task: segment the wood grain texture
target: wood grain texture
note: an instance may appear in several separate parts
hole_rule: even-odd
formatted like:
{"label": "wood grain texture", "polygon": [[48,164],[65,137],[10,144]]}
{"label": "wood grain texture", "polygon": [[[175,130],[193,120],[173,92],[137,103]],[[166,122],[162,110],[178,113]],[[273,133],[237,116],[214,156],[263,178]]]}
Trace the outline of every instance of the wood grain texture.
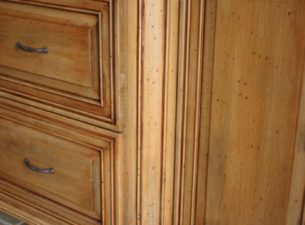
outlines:
{"label": "wood grain texture", "polygon": [[[120,170],[117,161],[124,156],[123,146],[119,132],[122,128],[121,117],[127,112],[121,109],[124,105],[124,79],[127,75],[126,67],[127,63],[125,53],[128,48],[125,44],[127,36],[120,27],[125,25],[126,13],[123,7],[123,1],[62,1],[53,0],[49,1],[15,1],[20,5],[24,4],[34,8],[45,9],[47,13],[60,11],[65,16],[68,11],[78,15],[83,15],[96,18],[100,21],[99,26],[103,26],[103,31],[99,36],[108,39],[102,43],[106,47],[103,56],[107,58],[102,60],[104,71],[103,75],[118,74],[117,78],[104,76],[103,84],[108,91],[112,89],[112,93],[103,95],[111,105],[112,110],[116,111],[113,115],[114,123],[110,123],[85,116],[80,113],[80,106],[76,105],[73,110],[77,112],[73,116],[68,110],[43,102],[39,91],[34,91],[35,101],[28,96],[16,95],[6,92],[2,92],[1,101],[1,116],[25,125],[49,132],[53,135],[94,149],[98,152],[101,159],[100,182],[100,191],[101,217],[94,219],[67,208],[34,194],[5,183],[1,183],[1,209],[15,215],[19,215],[30,224],[86,224],[115,224],[124,222],[123,216],[119,210],[123,211],[124,206],[118,198],[125,195],[125,188],[122,182],[124,170]],[[75,22],[76,18],[70,18]],[[80,26],[86,27],[86,23]],[[80,17],[80,22],[84,18]]]}
{"label": "wood grain texture", "polygon": [[[93,182],[99,181],[99,193],[94,197],[101,198],[96,200],[101,206],[101,214],[98,218],[89,214],[90,217],[86,216],[83,209],[81,214],[76,211],[71,209],[71,205],[68,207],[63,207],[62,201],[58,205],[55,198],[52,201],[48,200],[54,198],[48,194],[48,199],[32,192],[26,192],[23,188],[19,190],[14,186],[8,187],[1,181],[0,190],[4,194],[0,196],[1,200],[7,203],[1,206],[2,209],[10,213],[14,213],[14,207],[17,207],[16,210],[20,209],[31,215],[33,220],[42,217],[46,219],[44,223],[49,223],[53,225],[52,219],[47,219],[53,217],[66,223],[78,225],[89,224],[115,224],[115,207],[117,187],[114,182],[117,178],[115,171],[115,158],[119,145],[120,135],[105,131],[101,133],[90,133],[74,129],[64,124],[59,124],[54,121],[41,120],[40,117],[17,110],[13,110],[5,105],[1,105],[0,112],[0,117],[7,120],[15,122],[29,128],[38,130],[51,135],[83,146],[98,152],[101,163],[98,167],[99,171],[94,174],[101,176],[93,178]],[[91,154],[86,149],[85,154]],[[72,176],[77,176],[81,174],[76,173]],[[32,191],[34,186],[29,186]],[[1,178],[5,174],[1,172]],[[71,187],[70,192],[74,189]],[[35,153],[35,148],[32,149]]]}
{"label": "wood grain texture", "polygon": [[[98,151],[91,150],[80,145],[44,133],[1,118],[0,135],[1,133],[0,146],[0,174],[1,178],[6,179],[16,184],[33,191],[48,198],[82,211],[91,216],[99,219],[101,215],[100,210],[101,206],[100,191],[100,176],[100,155]],[[44,174],[35,172],[26,167],[23,162],[26,158],[30,160],[31,164],[44,168],[54,168],[55,174]]]}
{"label": "wood grain texture", "polygon": [[[123,225],[136,225],[139,218],[138,212],[137,196],[139,195],[137,182],[138,170],[138,157],[137,155],[139,151],[138,144],[138,136],[136,135],[138,131],[138,110],[137,106],[138,92],[138,2],[131,4],[127,1],[125,1],[126,6],[123,10],[127,14],[121,14],[126,16],[122,21],[122,27],[126,28],[125,33],[128,33],[126,40],[125,38],[126,54],[128,57],[125,58],[127,75],[126,78],[126,82],[128,85],[126,88],[126,98],[125,105],[128,109],[126,113],[126,123],[124,131],[122,135],[123,143],[124,147],[122,151],[117,151],[120,163],[118,163],[119,169],[119,177],[121,181],[121,192],[118,204],[121,208],[118,218],[118,224]],[[136,134],[131,136],[127,134]]]}
{"label": "wood grain texture", "polygon": [[305,156],[305,148],[304,144],[305,124],[304,112],[305,108],[305,88],[304,90],[305,80],[303,76],[302,87],[302,92],[300,100],[299,118],[298,119],[296,139],[293,167],[290,187],[289,200],[287,220],[286,225],[293,224],[305,224],[301,222],[304,218],[304,211],[303,213],[305,201],[304,197],[305,191],[305,178],[304,180],[305,172],[305,162],[304,164]]}
{"label": "wood grain texture", "polygon": [[[197,211],[197,201],[201,204],[205,205],[205,184],[197,191],[199,178],[205,180],[206,174],[206,158],[207,148],[199,145],[200,135],[205,135],[206,128],[203,128],[200,134],[200,130],[201,120],[208,118],[208,113],[201,117],[201,111],[203,79],[203,57],[204,31],[205,1],[197,0],[199,1],[187,1],[181,2],[180,6],[179,55],[178,91],[177,116],[176,175],[175,186],[175,212],[174,225],[182,224],[186,225],[191,224],[195,224]],[[208,94],[206,100],[206,106],[210,105],[209,104]],[[208,85],[206,90],[207,95],[209,90]],[[210,79],[207,75],[206,80]]]}
{"label": "wood grain texture", "polygon": [[[126,10],[124,1],[85,1],[40,0],[36,1],[8,1],[12,2],[18,2],[18,5],[29,5],[34,8],[45,9],[47,13],[60,11],[67,17],[58,19],[58,14],[53,16],[61,23],[63,19],[68,19],[72,23],[76,21],[87,23],[82,21],[83,17],[77,18],[67,18],[73,14],[96,19],[104,30],[96,38],[102,37],[105,41],[101,40],[104,47],[102,60],[103,76],[104,90],[112,91],[103,95],[106,100],[104,106],[111,102],[112,117],[113,121],[99,119],[92,118],[82,114],[80,105],[76,104],[73,109],[76,113],[72,113],[65,109],[42,101],[42,95],[37,89],[31,93],[35,96],[34,102],[29,96],[22,96],[17,88],[18,95],[6,92],[1,92],[1,116],[15,121],[24,125],[47,131],[61,139],[65,139],[85,146],[89,149],[93,148],[98,152],[101,159],[100,182],[100,194],[101,214],[98,218],[91,218],[85,214],[49,200],[25,190],[1,181],[0,188],[1,209],[26,221],[30,224],[48,224],[52,225],[65,224],[75,225],[110,224],[125,224],[126,209],[130,206],[122,204],[132,202],[123,200],[132,192],[128,190],[128,177],[123,175],[131,171],[129,164],[125,168],[123,163],[126,151],[125,147],[130,143],[122,139],[121,132],[124,126],[123,122],[124,116],[130,114],[125,108],[127,104],[124,94],[126,90],[124,79],[133,77],[135,73],[127,70],[132,64],[126,60],[126,54],[133,55],[133,49],[127,45],[128,41],[136,43],[137,23],[126,25]],[[137,18],[136,14],[130,13],[132,19]],[[76,24],[84,28],[87,24]],[[131,212],[135,214],[135,210],[130,207]],[[128,30],[128,36],[124,29]],[[31,90],[35,87],[31,87],[27,90]],[[96,50],[94,45],[92,51]],[[82,99],[77,97],[77,101]],[[105,76],[110,74],[112,77]]]}
{"label": "wood grain texture", "polygon": [[178,63],[179,35],[179,1],[167,1],[165,6],[166,8],[166,19],[165,42],[166,40],[165,59],[164,98],[164,109],[163,140],[162,183],[162,190],[161,220],[160,224],[164,225],[173,224],[174,216],[174,197],[175,181],[174,183],[175,175],[175,163],[174,156],[176,152],[176,139],[177,101],[178,67]]}
{"label": "wood grain texture", "polygon": [[137,170],[137,224],[171,224],[173,220],[173,215],[174,163],[173,156],[175,152],[176,91],[177,81],[178,26],[179,4],[175,1],[145,1],[138,1],[139,30],[138,37],[138,61],[137,94]]}
{"label": "wood grain texture", "polygon": [[[83,145],[98,152],[101,160],[99,167],[101,168],[100,193],[101,199],[95,200],[101,204],[101,215],[98,219],[90,217],[82,210],[78,211],[49,200],[28,191],[5,182],[1,179],[0,190],[0,209],[27,221],[30,224],[43,224],[56,225],[60,224],[79,225],[95,225],[103,223],[108,225],[125,224],[124,216],[126,208],[131,208],[129,202],[120,197],[128,195],[128,182],[123,175],[130,166],[124,164],[121,160],[126,152],[125,146],[119,133],[124,128],[123,121],[125,114],[130,114],[125,109],[127,102],[124,93],[126,91],[125,82],[126,77],[133,78],[135,73],[127,72],[129,64],[126,60],[125,52],[131,55],[132,49],[125,43],[134,41],[130,31],[128,37],[123,28],[125,28],[127,11],[125,9],[123,1],[54,1],[18,1],[18,5],[24,3],[40,9],[45,9],[49,12],[61,11],[63,15],[72,11],[76,14],[98,17],[99,23],[103,28],[103,37],[109,36],[108,41],[103,43],[106,47],[102,57],[109,56],[108,60],[103,60],[104,76],[103,83],[108,91],[112,87],[112,93],[103,96],[111,102],[111,107],[114,113],[113,115],[114,123],[108,121],[98,120],[83,115],[78,111],[73,115],[65,109],[42,102],[40,97],[39,101],[20,95],[13,95],[7,92],[2,92],[0,116],[6,118],[56,136],[60,139],[63,139]],[[129,14],[132,21],[137,18],[134,13]],[[74,21],[82,22],[81,18],[70,18]],[[38,91],[35,91],[34,96],[40,96]],[[107,74],[113,76],[107,78]]]}
{"label": "wood grain texture", "polygon": [[[119,62],[120,55],[118,37],[114,35],[116,27],[120,27],[118,16],[114,10],[113,1],[96,1],[88,0],[84,5],[79,1],[69,2],[45,1],[17,2],[13,1],[2,1],[0,8],[3,12],[1,16],[3,37],[0,42],[2,50],[0,85],[2,98],[10,99],[12,105],[16,105],[16,101],[42,109],[42,113],[50,110],[54,113],[95,125],[101,126],[105,124],[113,129],[119,129],[123,125],[119,111],[115,110],[120,108],[124,90],[121,86],[121,78],[125,73],[120,73],[121,69]],[[17,41],[36,47],[48,46],[49,50],[48,54],[25,53],[15,49],[15,45]],[[117,63],[113,62],[116,55]],[[113,47],[116,42],[116,48]]]}
{"label": "wood grain texture", "polygon": [[[63,83],[72,84],[89,88],[93,85],[98,85],[97,61],[96,57],[98,48],[97,43],[98,19],[97,15],[81,13],[70,11],[64,11],[56,9],[4,2],[0,2],[1,20],[1,32],[3,35],[0,44],[3,53],[1,55],[1,66],[8,67],[17,70],[11,76],[19,79],[28,81],[64,91],[73,93],[75,86],[63,87]],[[22,51],[16,48],[16,42],[20,42],[25,45],[35,47],[48,47],[49,53],[31,53]],[[75,90],[75,94],[94,99],[98,99],[99,93],[95,90],[96,93],[85,93]],[[26,76],[22,76],[18,74],[18,70],[30,73]]]}
{"label": "wood grain texture", "polygon": [[305,31],[303,22],[305,5],[303,1],[293,0],[248,1],[200,0],[158,0],[154,1],[144,0],[133,1],[127,0],[32,0],[25,3],[45,7],[83,15],[101,12],[101,3],[105,6],[105,14],[109,15],[110,57],[106,65],[112,70],[113,93],[110,97],[116,121],[124,126],[94,119],[80,113],[78,104],[73,115],[65,109],[25,97],[3,92],[0,103],[0,116],[36,129],[47,130],[51,135],[83,145],[100,153],[101,163],[101,222],[95,219],[34,194],[4,181],[0,181],[0,209],[17,216],[32,224],[115,225],[304,225],[303,204],[304,193],[303,108]]}
{"label": "wood grain texture", "polygon": [[[59,205],[46,200],[45,198],[38,197],[31,192],[24,189],[16,186],[4,181],[5,180],[0,180],[0,209],[5,212],[26,222],[29,224],[46,224],[50,225],[57,224],[64,225],[71,224],[76,225],[83,224],[94,225],[98,225],[101,223],[99,221],[75,212]],[[45,208],[37,208],[40,204],[44,204]],[[7,190],[9,191],[2,191]]]}
{"label": "wood grain texture", "polygon": [[293,162],[296,130],[303,72],[305,33],[303,20],[305,5],[303,1],[292,0],[286,1],[217,1],[214,68],[213,77],[213,89],[209,157],[206,224],[211,225],[237,225],[241,224],[285,225],[286,221]]}
{"label": "wood grain texture", "polygon": [[139,4],[140,9],[139,14],[141,16],[140,29],[141,34],[140,51],[140,58],[139,88],[140,114],[138,115],[140,120],[139,126],[139,145],[141,151],[140,156],[140,162],[141,173],[139,179],[139,207],[141,214],[139,224],[148,225],[160,224],[161,214],[160,208],[162,204],[162,192],[160,191],[162,183],[161,179],[162,175],[163,140],[164,96],[164,63],[165,41],[164,37],[165,31],[165,6],[162,0],[153,1],[143,0]]}

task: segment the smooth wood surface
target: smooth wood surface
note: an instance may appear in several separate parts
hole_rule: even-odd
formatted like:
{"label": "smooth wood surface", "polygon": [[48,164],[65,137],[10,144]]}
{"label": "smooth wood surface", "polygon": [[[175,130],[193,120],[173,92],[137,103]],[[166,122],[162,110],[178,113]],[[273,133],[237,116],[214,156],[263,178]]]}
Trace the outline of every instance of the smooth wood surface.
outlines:
{"label": "smooth wood surface", "polygon": [[235,1],[217,1],[217,7],[215,43],[210,140],[209,155],[206,225],[258,225],[285,225],[286,221],[292,173],[297,125],[304,64],[305,36],[304,22],[305,2],[296,0],[282,1]]}
{"label": "smooth wood surface", "polygon": [[[100,161],[99,152],[91,150],[82,146],[31,128],[26,127],[17,123],[8,121],[0,118],[0,172],[0,176],[16,184],[56,201],[85,212],[91,216],[98,218],[100,217],[100,182],[100,166]],[[26,158],[30,160],[31,164],[43,168],[54,168],[55,174],[44,174],[32,171],[24,165],[24,160]]]}

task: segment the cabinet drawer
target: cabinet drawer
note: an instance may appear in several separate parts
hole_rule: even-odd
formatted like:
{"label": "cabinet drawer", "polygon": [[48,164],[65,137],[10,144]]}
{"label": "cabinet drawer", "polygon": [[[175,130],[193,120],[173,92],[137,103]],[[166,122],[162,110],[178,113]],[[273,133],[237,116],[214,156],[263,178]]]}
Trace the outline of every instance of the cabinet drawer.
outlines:
{"label": "cabinet drawer", "polygon": [[0,88],[16,95],[55,107],[77,114],[77,119],[81,116],[105,121],[109,123],[114,123],[113,92],[114,85],[111,71],[110,50],[110,39],[109,10],[106,3],[98,5],[97,11],[43,4],[36,4],[29,2],[22,2],[4,1],[0,0],[0,47],[1,51],[0,58]]}
{"label": "cabinet drawer", "polygon": [[9,181],[21,187],[31,191],[70,208],[72,208],[94,218],[100,218],[101,190],[101,171],[100,156],[99,152],[82,145],[69,141],[11,121],[0,118],[0,177]]}
{"label": "cabinet drawer", "polygon": [[25,5],[0,2],[0,31],[3,36],[1,39],[1,52],[0,57],[1,65],[7,67],[29,73],[26,75],[22,75],[18,72],[10,76],[24,80],[67,92],[74,93],[86,98],[98,99],[98,92],[97,88],[91,88],[92,83],[97,84],[97,80],[96,56],[93,51],[96,51],[97,40],[96,36],[97,32],[96,26],[97,20],[96,16],[79,13],[65,12],[54,9],[47,9],[40,7],[33,7]]}

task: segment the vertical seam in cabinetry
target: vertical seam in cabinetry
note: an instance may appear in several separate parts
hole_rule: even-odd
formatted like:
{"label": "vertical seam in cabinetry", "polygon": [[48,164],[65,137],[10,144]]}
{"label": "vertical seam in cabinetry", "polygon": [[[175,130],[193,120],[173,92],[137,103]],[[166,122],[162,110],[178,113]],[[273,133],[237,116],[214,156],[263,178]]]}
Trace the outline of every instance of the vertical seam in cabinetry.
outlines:
{"label": "vertical seam in cabinetry", "polygon": [[105,174],[104,163],[104,151],[103,149],[100,153],[100,161],[101,159],[100,163],[101,179],[101,197],[102,201],[101,208],[101,221],[103,221],[105,220],[106,210],[105,212],[106,207],[104,199],[105,199],[105,176],[104,172]]}
{"label": "vertical seam in cabinetry", "polygon": [[[211,22],[206,19],[210,17],[207,14],[208,9],[213,8],[214,8],[214,14],[213,18],[210,18],[210,20],[213,20],[213,34],[208,38],[213,38],[212,42],[213,46],[211,58],[212,58],[211,79],[211,85],[210,96],[211,94],[209,105],[209,121],[211,121],[212,117],[212,107],[213,87],[215,61],[214,56],[216,45],[216,40],[215,40],[217,24],[217,6],[218,0],[211,1],[207,0],[205,2],[205,38],[207,35],[207,31],[206,33],[207,27],[207,22]],[[204,225],[208,225],[207,222],[207,213],[208,203],[207,199],[208,195],[208,189],[209,171],[209,167],[210,147],[211,127],[211,125],[209,122],[208,133],[207,153],[206,174],[206,179],[205,183],[206,187],[205,192],[205,198]],[[206,49],[206,41],[204,44],[204,49]],[[209,5],[212,4],[214,5]]]}
{"label": "vertical seam in cabinetry", "polygon": [[164,14],[165,12],[164,19],[164,53],[163,58],[164,56],[164,67],[163,72],[164,74],[162,82],[163,82],[162,91],[162,96],[164,96],[162,99],[162,130],[161,135],[162,147],[161,152],[162,150],[161,157],[161,171],[160,169],[161,174],[160,179],[161,177],[160,188],[161,193],[160,198],[160,220],[159,224],[162,225],[164,224],[164,220],[165,200],[165,186],[166,186],[165,182],[166,172],[164,171],[166,167],[166,139],[165,135],[167,134],[167,125],[166,123],[168,110],[167,112],[168,94],[168,73],[169,75],[168,66],[168,59],[169,51],[168,47],[169,39],[168,41],[169,35],[169,1],[171,0],[165,0],[164,3]]}
{"label": "vertical seam in cabinetry", "polygon": [[304,219],[305,202],[305,190],[303,193],[302,205],[302,209],[299,221],[299,224],[297,225],[303,225],[305,217]]}
{"label": "vertical seam in cabinetry", "polygon": [[[110,205],[111,215],[111,224],[116,225],[116,218],[115,211],[116,205],[115,198],[116,200],[115,183],[115,167],[116,167],[115,163],[114,156],[116,153],[116,145],[117,145],[116,141],[112,140],[110,144],[110,158],[111,162],[110,171],[110,182],[111,200]],[[116,73],[116,69],[114,64],[115,60],[115,42],[116,42],[114,34],[115,30],[116,30],[113,18],[115,14],[115,10],[114,1],[108,1],[109,7],[108,6],[109,11],[109,26],[110,44],[109,42],[110,47],[109,52],[110,50],[110,69],[109,73],[114,75]],[[114,97],[112,93],[111,94],[111,114],[112,120],[117,122],[117,111],[116,113],[117,106],[116,104],[118,103]],[[117,80],[116,76],[110,76],[111,81],[112,85],[112,89],[113,93],[116,93],[116,88],[117,88],[116,84],[115,84]]]}
{"label": "vertical seam in cabinetry", "polygon": [[182,44],[183,48],[183,52],[185,56],[183,59],[183,65],[184,63],[183,70],[181,72],[183,76],[183,94],[182,99],[183,97],[182,104],[183,102],[182,121],[182,138],[181,143],[182,141],[181,150],[181,162],[182,164],[180,170],[180,191],[179,201],[180,203],[178,217],[179,215],[178,224],[182,224],[183,220],[183,212],[184,196],[183,191],[184,193],[185,175],[185,170],[186,148],[185,144],[186,138],[186,128],[187,104],[188,98],[187,94],[188,90],[188,66],[187,62],[189,61],[189,44],[190,34],[189,30],[190,12],[190,5],[191,0],[187,0],[189,1],[186,1],[186,10],[185,15],[186,19],[185,24],[185,36],[186,38]]}
{"label": "vertical seam in cabinetry", "polygon": [[[305,91],[304,87],[305,81],[304,76],[305,76],[304,72],[305,66],[304,64],[302,68],[302,76],[300,80],[300,83],[301,87],[299,92],[298,99],[299,99],[297,113],[298,111],[297,117],[295,121],[295,128],[293,145],[293,149],[292,164],[290,170],[291,172],[289,185],[288,189],[289,193],[288,198],[288,203],[286,207],[286,212],[289,212],[289,202],[293,179],[294,166],[295,162],[296,154],[296,150],[298,147],[297,139],[299,138],[300,132],[299,130],[302,129],[298,126],[300,126],[300,120],[299,115],[301,114],[302,102],[302,96],[304,95],[303,92]],[[305,206],[305,190],[303,190],[303,195],[301,209],[301,215],[299,215],[300,221],[299,220],[300,225],[302,225],[304,208]],[[286,216],[286,222],[287,220],[289,215],[287,213]],[[305,63],[305,60],[303,60],[303,64]],[[302,147],[304,148],[304,143]],[[302,149],[303,152],[305,149]],[[305,188],[304,186],[303,189]]]}
{"label": "vertical seam in cabinetry", "polygon": [[118,144],[114,141],[111,142],[111,146],[110,155],[111,165],[110,169],[111,169],[110,173],[111,173],[110,177],[111,181],[110,180],[111,184],[111,208],[111,224],[116,225],[115,208],[116,208],[115,201],[115,197],[116,197],[115,193],[115,189],[114,185],[115,181],[115,164],[114,155],[116,151],[116,144]]}
{"label": "vertical seam in cabinetry", "polygon": [[198,30],[199,30],[198,34],[197,65],[197,72],[196,76],[197,80],[196,93],[195,119],[194,125],[195,129],[194,135],[195,133],[194,144],[194,154],[193,159],[194,163],[193,168],[192,194],[191,205],[191,225],[194,225],[196,220],[196,209],[197,203],[196,199],[197,195],[198,173],[199,149],[200,139],[199,141],[200,133],[201,108],[202,97],[201,99],[202,89],[202,64],[201,64],[203,56],[203,42],[204,30],[203,32],[204,26],[204,15],[202,14],[204,9],[204,0],[200,0],[199,19],[198,26],[199,26]]}
{"label": "vertical seam in cabinetry", "polygon": [[[175,93],[176,97],[175,108],[175,125],[174,138],[175,136],[174,145],[174,153],[173,157],[174,161],[173,181],[173,191],[172,195],[173,199],[172,204],[172,208],[171,219],[172,217],[171,225],[177,224],[175,223],[180,218],[175,218],[175,216],[179,217],[179,212],[180,192],[179,194],[180,188],[180,183],[181,177],[179,176],[181,171],[180,166],[179,168],[181,157],[181,151],[178,151],[178,147],[181,146],[178,142],[178,137],[177,139],[178,131],[178,121],[180,107],[178,106],[179,100],[179,78],[180,70],[179,72],[180,47],[181,39],[180,41],[181,21],[181,17],[180,19],[182,1],[179,1],[178,5],[177,32],[177,53],[176,58],[177,62],[176,67],[176,87]],[[179,184],[177,185],[174,184]]]}
{"label": "vertical seam in cabinetry", "polygon": [[183,139],[182,134],[183,136],[184,116],[184,95],[185,91],[184,88],[185,60],[183,56],[185,55],[185,45],[186,41],[185,40],[186,36],[185,23],[185,12],[184,12],[186,1],[179,1],[179,15],[178,32],[179,36],[178,43],[178,57],[177,72],[178,70],[177,79],[177,89],[176,93],[177,97],[176,109],[176,133],[175,150],[176,148],[175,155],[175,178],[174,201],[173,220],[174,218],[173,225],[180,225],[180,219],[182,200],[182,172],[183,150]]}
{"label": "vertical seam in cabinetry", "polygon": [[142,225],[141,213],[141,209],[142,203],[141,199],[142,187],[141,171],[142,167],[142,155],[141,151],[142,147],[143,129],[142,125],[143,120],[142,115],[142,98],[143,94],[142,85],[143,68],[142,64],[143,64],[144,43],[144,39],[142,34],[142,30],[144,25],[144,17],[143,12],[144,14],[145,5],[144,0],[138,0],[138,27],[137,31],[138,45],[138,55],[137,78],[137,154],[136,158],[137,162],[136,179],[137,198],[136,203],[136,209],[137,213],[136,214],[137,218],[136,219],[136,225]]}
{"label": "vertical seam in cabinetry", "polygon": [[114,0],[111,1],[109,1],[109,26],[110,44],[109,42],[110,50],[109,48],[110,54],[110,64],[109,73],[113,75],[111,77],[110,75],[112,93],[111,94],[111,118],[114,123],[117,123],[118,118],[118,114],[117,107],[118,102],[113,93],[116,93],[117,89],[118,77],[114,75],[117,73],[115,65],[116,60],[116,56],[115,51],[116,53],[115,45],[115,41],[116,43],[114,32],[115,34],[116,28],[116,24],[114,23],[115,11]]}

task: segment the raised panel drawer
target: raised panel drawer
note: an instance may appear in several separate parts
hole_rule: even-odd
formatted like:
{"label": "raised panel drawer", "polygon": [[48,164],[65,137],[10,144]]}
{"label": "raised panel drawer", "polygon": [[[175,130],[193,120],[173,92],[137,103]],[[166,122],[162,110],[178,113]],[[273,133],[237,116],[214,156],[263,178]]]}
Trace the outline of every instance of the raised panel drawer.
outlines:
{"label": "raised panel drawer", "polygon": [[[51,200],[85,214],[93,218],[100,219],[101,213],[101,165],[100,152],[91,149],[85,146],[23,125],[18,123],[0,118],[0,177],[9,181],[23,188],[30,190]],[[38,171],[34,166],[39,167],[42,169],[52,168],[54,173],[48,173],[51,171]],[[30,165],[26,165],[24,159],[28,159]]]}
{"label": "raised panel drawer", "polygon": [[[18,70],[9,76],[12,77],[69,93],[78,95],[84,98],[89,98],[96,101],[99,97],[98,82],[96,61],[97,41],[97,19],[95,16],[88,14],[58,10],[4,2],[0,2],[0,32],[3,36],[1,38],[1,50],[0,59],[2,67],[7,67]],[[33,50],[26,47],[36,48],[37,53]],[[25,72],[29,74],[23,74],[18,71]],[[39,51],[43,49],[48,51]]]}
{"label": "raised panel drawer", "polygon": [[[30,2],[0,1],[0,89],[14,95],[21,96],[35,102],[34,106],[49,110],[49,106],[57,108],[52,111],[95,124],[94,120],[115,124],[114,93],[114,82],[111,57],[111,25],[109,17],[109,4],[101,2],[96,6],[96,10],[74,8],[73,5],[66,7],[48,4],[41,4]],[[79,4],[79,0],[74,1]]]}

